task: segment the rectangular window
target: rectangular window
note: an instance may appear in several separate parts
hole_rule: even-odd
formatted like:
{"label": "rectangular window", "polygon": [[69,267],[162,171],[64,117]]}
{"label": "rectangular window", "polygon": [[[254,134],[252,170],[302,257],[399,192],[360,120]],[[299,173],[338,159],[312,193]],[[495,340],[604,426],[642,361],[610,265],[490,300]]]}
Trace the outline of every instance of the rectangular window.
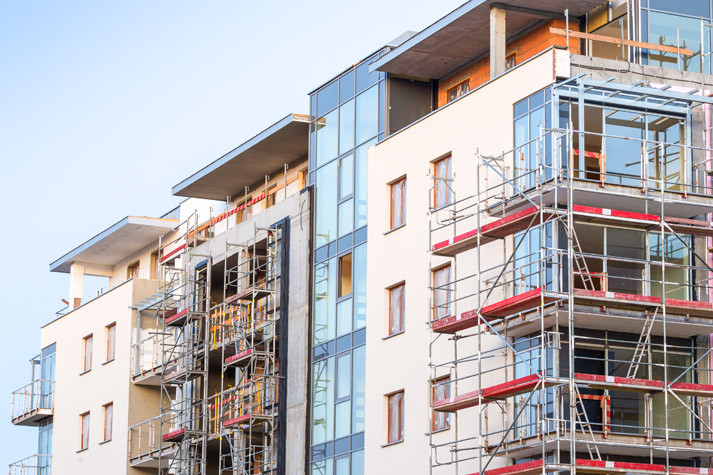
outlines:
{"label": "rectangular window", "polygon": [[451,270],[450,264],[448,264],[432,271],[433,299],[434,319],[438,319],[450,316],[450,292]]}
{"label": "rectangular window", "polygon": [[434,208],[440,208],[452,203],[453,199],[452,186],[452,172],[451,157],[450,155],[439,160],[434,163],[434,176],[435,180],[434,195]]}
{"label": "rectangular window", "polygon": [[403,420],[404,396],[404,392],[401,391],[388,396],[388,443],[393,443],[403,441],[403,431],[404,427]]}
{"label": "rectangular window", "polygon": [[469,90],[469,80],[466,80],[451,88],[447,91],[448,99],[448,103],[466,94]]}
{"label": "rectangular window", "polygon": [[139,276],[139,260],[134,263],[129,265],[127,269],[127,279],[136,278],[140,277]]}
{"label": "rectangular window", "polygon": [[506,55],[506,60],[505,58],[506,66],[505,64],[506,70],[507,70],[511,69],[516,66],[517,62],[517,55],[516,51]]}
{"label": "rectangular window", "polygon": [[389,335],[397,334],[404,331],[404,318],[405,296],[405,284],[400,284],[389,289]]}
{"label": "rectangular window", "polygon": [[390,184],[391,200],[390,229],[394,229],[405,224],[406,220],[406,177]]}
{"label": "rectangular window", "polygon": [[113,414],[113,403],[109,403],[104,406],[104,420],[103,441],[108,441],[112,439]]}
{"label": "rectangular window", "polygon": [[106,362],[114,360],[115,356],[115,347],[116,327],[116,323],[112,323],[106,327]]}
{"label": "rectangular window", "polygon": [[80,415],[80,450],[86,450],[89,446],[89,441],[90,419],[90,412],[85,413]]}
{"label": "rectangular window", "polygon": [[83,372],[91,371],[92,367],[93,339],[93,335],[89,335],[83,339]]}
{"label": "rectangular window", "polygon": [[[432,381],[432,401],[434,402],[444,400],[450,398],[450,377],[446,376]],[[450,414],[445,412],[436,411],[432,411],[432,425],[431,429],[433,432],[450,428]]]}
{"label": "rectangular window", "polygon": [[158,251],[154,251],[156,252],[151,253],[150,260],[150,279],[152,280],[156,280],[157,278],[159,266]]}
{"label": "rectangular window", "polygon": [[349,295],[352,293],[352,254],[350,253],[339,258],[339,273],[340,271],[339,288],[338,297],[341,297]]}

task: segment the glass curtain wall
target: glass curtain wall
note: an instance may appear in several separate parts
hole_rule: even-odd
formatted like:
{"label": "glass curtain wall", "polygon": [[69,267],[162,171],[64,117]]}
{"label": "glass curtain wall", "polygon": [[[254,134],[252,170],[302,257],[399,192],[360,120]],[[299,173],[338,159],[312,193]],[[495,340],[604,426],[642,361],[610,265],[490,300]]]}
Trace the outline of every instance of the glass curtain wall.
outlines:
{"label": "glass curtain wall", "polygon": [[641,6],[642,41],[650,43],[683,48],[693,51],[693,55],[680,55],[672,53],[649,50],[642,52],[642,62],[653,66],[695,72],[711,73],[711,9],[709,0],[688,0],[684,1],[666,0],[642,0]]}
{"label": "glass curtain wall", "polygon": [[[552,125],[551,114],[551,90],[547,88],[536,93],[514,105],[514,142],[516,151],[514,167],[517,186],[522,190],[527,190],[536,186],[538,177],[535,172],[541,163],[551,165],[549,158],[550,142],[550,136],[545,134]],[[545,138],[544,144],[536,140],[542,133]],[[551,178],[551,170],[546,169],[546,178]],[[541,156],[545,156],[546,160],[541,160]]]}
{"label": "glass curtain wall", "polygon": [[311,94],[310,105],[312,120],[310,130],[310,181],[315,186],[314,269],[312,348],[312,380],[311,469],[313,474],[328,475],[363,474],[363,453],[365,400],[366,252],[368,150],[384,135],[385,74],[379,72],[369,73],[368,66],[384,52],[379,52],[350,69]]}

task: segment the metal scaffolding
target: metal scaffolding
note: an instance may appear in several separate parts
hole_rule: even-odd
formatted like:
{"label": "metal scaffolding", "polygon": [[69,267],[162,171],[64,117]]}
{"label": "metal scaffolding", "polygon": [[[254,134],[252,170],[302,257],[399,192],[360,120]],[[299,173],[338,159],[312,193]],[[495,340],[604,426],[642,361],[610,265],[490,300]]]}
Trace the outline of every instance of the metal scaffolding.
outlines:
{"label": "metal scaffolding", "polygon": [[[276,469],[278,378],[279,374],[278,355],[278,296],[280,228],[254,228],[254,236],[248,244],[234,244],[226,241],[223,288],[223,301],[212,310],[214,343],[221,351],[221,380],[220,403],[216,412],[221,440],[220,446],[219,473],[244,475],[256,473],[273,473]],[[228,258],[235,249],[236,264],[229,267]]]}
{"label": "metal scaffolding", "polygon": [[[550,472],[643,473],[713,473],[711,346],[707,335],[713,333],[713,269],[698,249],[709,250],[713,230],[710,220],[691,219],[712,209],[710,139],[695,145],[691,132],[697,106],[709,107],[710,99],[695,91],[684,94],[638,86],[628,86],[576,77],[552,87],[549,114],[556,126],[541,124],[537,137],[495,157],[476,153],[475,194],[456,200],[454,181],[435,176],[429,194],[430,369],[429,400],[430,473],[531,474]],[[648,131],[640,140],[599,131],[583,118],[587,107],[599,107],[604,120],[623,110],[634,119],[652,111],[670,121],[680,120],[683,132],[676,140]],[[629,232],[645,238],[640,244],[630,238],[617,253],[596,249],[610,242],[597,237]],[[447,186],[452,194],[448,205],[435,208],[432,197],[437,188]],[[619,166],[619,142],[636,145],[627,149],[629,165]],[[452,430],[441,434],[444,413],[453,418]]]}

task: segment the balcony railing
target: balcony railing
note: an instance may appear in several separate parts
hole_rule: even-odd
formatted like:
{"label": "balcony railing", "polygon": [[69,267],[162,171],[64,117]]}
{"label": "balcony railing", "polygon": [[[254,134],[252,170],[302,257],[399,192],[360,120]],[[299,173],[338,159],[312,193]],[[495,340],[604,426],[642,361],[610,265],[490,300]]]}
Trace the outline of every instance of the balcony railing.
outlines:
{"label": "balcony railing", "polygon": [[158,458],[160,453],[170,447],[170,443],[162,441],[161,426],[161,418],[158,416],[130,427],[129,426],[128,445],[128,451],[130,463],[137,465],[152,459]]}
{"label": "balcony railing", "polygon": [[52,455],[44,455],[36,454],[16,462],[9,465],[9,475],[51,475]]}
{"label": "balcony railing", "polygon": [[49,415],[48,411],[51,411],[54,407],[54,388],[55,382],[52,380],[35,380],[35,381],[13,392],[12,395],[11,420],[15,423],[21,423],[26,422],[33,423]]}
{"label": "balcony railing", "polygon": [[143,376],[152,371],[160,368],[164,362],[163,359],[163,345],[174,345],[174,336],[161,334],[159,330],[153,330],[149,336],[134,344],[132,355],[132,377],[137,378]]}

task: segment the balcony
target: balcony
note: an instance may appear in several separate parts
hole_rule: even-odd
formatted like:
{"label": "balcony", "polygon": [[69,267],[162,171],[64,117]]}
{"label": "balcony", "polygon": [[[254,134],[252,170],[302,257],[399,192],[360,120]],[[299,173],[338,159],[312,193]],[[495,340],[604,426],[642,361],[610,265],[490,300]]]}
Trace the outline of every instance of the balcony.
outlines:
{"label": "balcony", "polygon": [[168,442],[162,440],[161,433],[161,417],[158,416],[130,427],[129,428],[128,442],[129,450],[129,462],[132,467],[156,468],[159,467],[161,459],[164,458],[163,463],[165,464],[167,460],[165,458],[175,452],[175,448]]}
{"label": "balcony", "polygon": [[163,349],[172,347],[175,343],[175,338],[173,334],[164,334],[158,329],[150,331],[149,336],[134,344],[132,354],[132,379],[135,384],[153,386],[160,386],[161,382],[161,373],[168,374],[176,370],[177,362],[175,358],[164,360]]}
{"label": "balcony", "polygon": [[55,381],[51,380],[36,380],[31,383],[17,390],[12,393],[11,421],[13,424],[27,426],[37,426],[39,422],[53,415],[54,403],[54,389]]}
{"label": "balcony", "polygon": [[16,462],[9,465],[9,475],[51,475],[52,455],[42,455],[36,454]]}

